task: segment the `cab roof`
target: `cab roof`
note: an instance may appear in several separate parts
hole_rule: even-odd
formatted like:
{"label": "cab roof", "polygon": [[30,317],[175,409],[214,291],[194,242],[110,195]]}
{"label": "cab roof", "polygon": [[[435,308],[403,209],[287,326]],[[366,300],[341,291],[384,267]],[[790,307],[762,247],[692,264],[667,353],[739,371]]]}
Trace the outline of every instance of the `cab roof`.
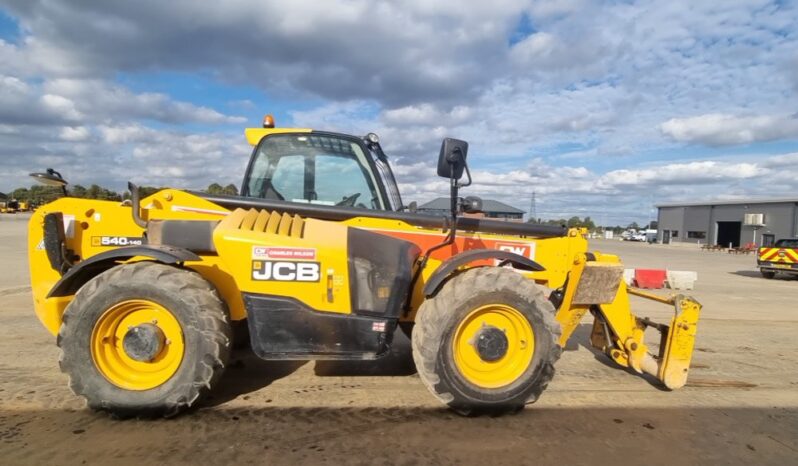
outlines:
{"label": "cab roof", "polygon": [[250,145],[255,146],[265,137],[272,134],[289,133],[308,133],[312,132],[312,129],[306,128],[245,128],[245,137]]}

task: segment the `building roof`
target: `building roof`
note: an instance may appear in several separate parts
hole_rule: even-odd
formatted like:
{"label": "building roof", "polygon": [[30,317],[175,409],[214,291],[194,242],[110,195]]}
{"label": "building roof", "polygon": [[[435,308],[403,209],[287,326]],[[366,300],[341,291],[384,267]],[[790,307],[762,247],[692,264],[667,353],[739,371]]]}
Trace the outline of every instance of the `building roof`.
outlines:
{"label": "building roof", "polygon": [[[509,213],[518,214],[523,214],[526,212],[498,201],[487,199],[482,199],[483,206],[482,210],[485,212]],[[424,204],[418,206],[418,210],[439,210],[448,211],[450,208],[450,202],[449,198],[440,197]]]}
{"label": "building roof", "polygon": [[760,198],[756,199],[712,200],[701,202],[680,202],[657,204],[656,208],[671,207],[683,207],[706,206],[729,205],[765,204],[782,203],[798,203],[798,198]]}

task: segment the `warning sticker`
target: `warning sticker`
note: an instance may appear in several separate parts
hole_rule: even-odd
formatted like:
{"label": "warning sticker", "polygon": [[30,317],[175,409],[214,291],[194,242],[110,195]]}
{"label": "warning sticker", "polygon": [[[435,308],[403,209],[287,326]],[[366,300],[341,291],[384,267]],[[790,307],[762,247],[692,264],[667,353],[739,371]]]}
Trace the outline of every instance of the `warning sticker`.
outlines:
{"label": "warning sticker", "polygon": [[269,259],[314,260],[316,259],[316,249],[312,248],[293,248],[279,247],[253,246],[252,255],[252,259],[260,259],[264,260]]}
{"label": "warning sticker", "polygon": [[374,322],[372,325],[372,330],[376,332],[384,332],[386,329],[386,323],[384,322]]}

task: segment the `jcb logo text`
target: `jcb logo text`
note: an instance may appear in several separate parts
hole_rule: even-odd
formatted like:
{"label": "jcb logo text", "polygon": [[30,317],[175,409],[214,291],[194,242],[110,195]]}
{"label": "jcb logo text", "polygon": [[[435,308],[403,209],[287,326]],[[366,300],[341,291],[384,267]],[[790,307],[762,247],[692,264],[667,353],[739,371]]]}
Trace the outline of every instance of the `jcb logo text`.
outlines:
{"label": "jcb logo text", "polygon": [[311,282],[316,282],[320,281],[320,264],[316,262],[267,261],[256,260],[252,262],[252,279],[258,281],[288,281]]}

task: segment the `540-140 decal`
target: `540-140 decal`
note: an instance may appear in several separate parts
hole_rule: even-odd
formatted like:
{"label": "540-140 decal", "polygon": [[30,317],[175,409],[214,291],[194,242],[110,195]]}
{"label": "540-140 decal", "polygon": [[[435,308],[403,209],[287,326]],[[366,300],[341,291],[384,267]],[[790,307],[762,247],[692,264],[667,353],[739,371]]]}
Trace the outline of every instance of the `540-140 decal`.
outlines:
{"label": "540-140 decal", "polygon": [[128,246],[141,245],[145,243],[144,237],[116,236],[93,236],[91,239],[91,245],[95,247],[115,247]]}

